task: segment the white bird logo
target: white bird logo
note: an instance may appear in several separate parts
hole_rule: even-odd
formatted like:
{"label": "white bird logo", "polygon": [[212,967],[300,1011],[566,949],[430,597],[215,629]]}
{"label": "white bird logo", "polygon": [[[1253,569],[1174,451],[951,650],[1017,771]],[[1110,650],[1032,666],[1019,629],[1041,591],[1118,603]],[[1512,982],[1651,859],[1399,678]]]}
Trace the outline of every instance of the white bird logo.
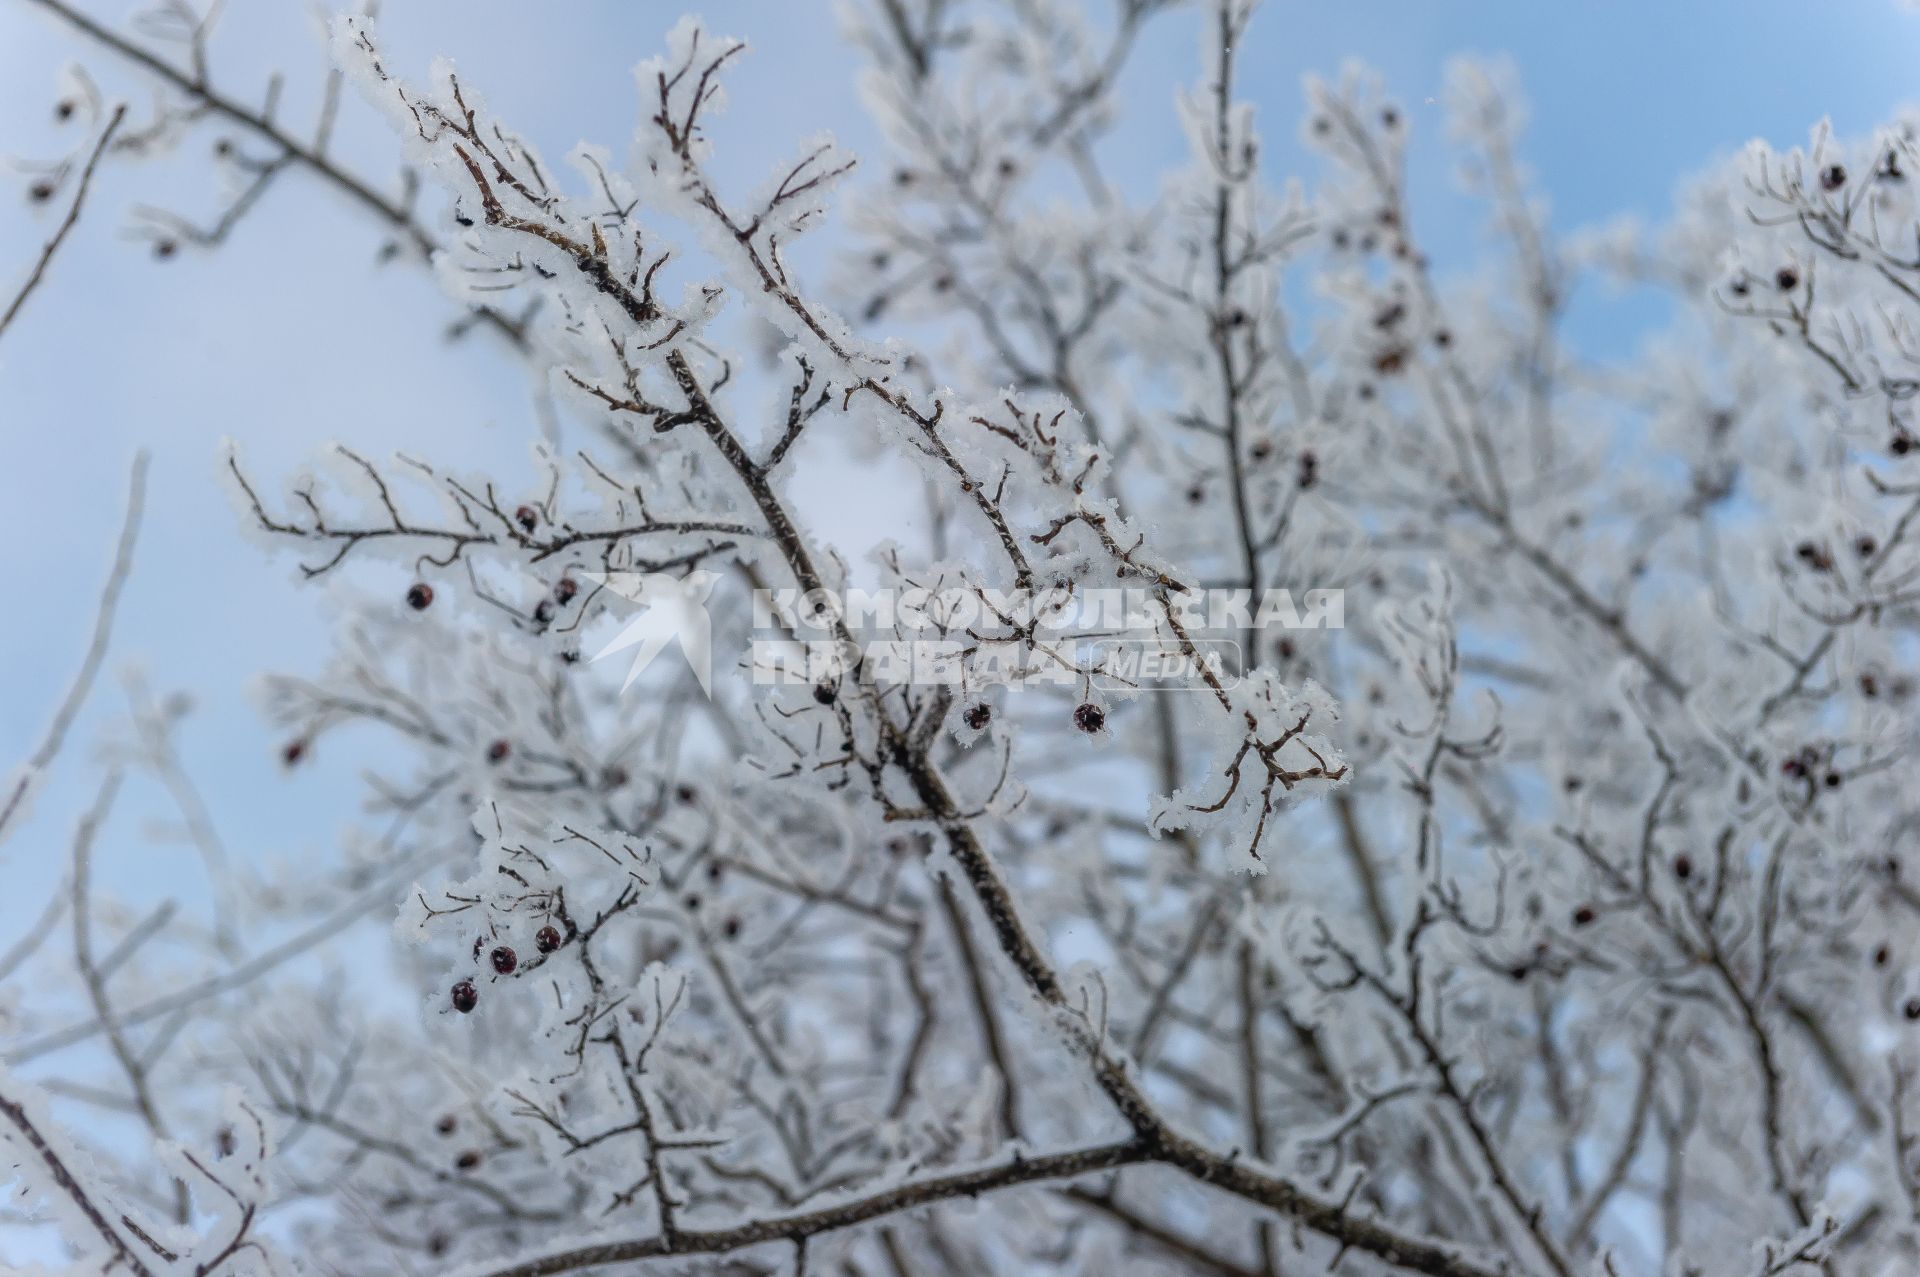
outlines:
{"label": "white bird logo", "polygon": [[590,658],[593,662],[629,648],[638,647],[622,689],[623,693],[668,645],[676,640],[703,693],[711,697],[711,620],[705,604],[720,576],[716,573],[697,569],[680,578],[664,573],[619,572],[583,572],[579,575],[626,598],[643,609],[617,635]]}

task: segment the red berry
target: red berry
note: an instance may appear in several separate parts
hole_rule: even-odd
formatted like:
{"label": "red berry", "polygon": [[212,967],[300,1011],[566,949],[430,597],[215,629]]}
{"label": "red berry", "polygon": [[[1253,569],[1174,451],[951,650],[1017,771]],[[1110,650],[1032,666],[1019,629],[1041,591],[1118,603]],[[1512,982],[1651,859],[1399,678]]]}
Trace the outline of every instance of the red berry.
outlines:
{"label": "red berry", "polygon": [[431,586],[423,582],[417,582],[409,588],[405,597],[408,605],[417,611],[423,610],[430,606],[434,598],[434,592]]}
{"label": "red berry", "polygon": [[1797,287],[1799,282],[1798,271],[1791,267],[1782,267],[1776,273],[1775,282],[1780,291],[1785,292],[1791,291]]}
{"label": "red berry", "polygon": [[564,942],[562,935],[559,930],[551,925],[541,927],[535,937],[536,947],[541,954],[549,954],[560,948]]}
{"label": "red berry", "polygon": [[991,720],[992,712],[990,706],[985,703],[978,703],[969,707],[963,716],[965,724],[970,728],[977,731],[985,728]]}
{"label": "red berry", "polygon": [[1847,171],[1843,165],[1836,163],[1825,168],[1821,175],[1821,183],[1823,188],[1830,192],[1838,190],[1845,185],[1847,178]]}
{"label": "red berry", "polygon": [[490,961],[495,972],[501,975],[510,975],[517,967],[517,956],[514,950],[510,947],[502,945],[494,948],[490,954]]}
{"label": "red berry", "polygon": [[477,991],[472,981],[463,979],[452,986],[450,993],[452,1006],[457,1011],[463,1014],[471,1013],[477,1004]]}
{"label": "red berry", "polygon": [[1095,703],[1087,702],[1076,707],[1073,714],[1074,725],[1083,732],[1090,734],[1098,734],[1105,726],[1105,711]]}
{"label": "red berry", "polygon": [[508,757],[511,751],[510,743],[504,739],[497,739],[490,744],[487,751],[487,759],[493,763],[499,763]]}
{"label": "red berry", "polygon": [[578,585],[571,577],[563,577],[555,583],[553,590],[553,597],[556,602],[563,605],[570,601],[577,594]]}
{"label": "red berry", "polygon": [[736,916],[731,916],[725,921],[723,929],[725,935],[729,940],[737,938],[740,933],[742,926],[741,920]]}
{"label": "red berry", "polygon": [[1597,914],[1591,906],[1581,905],[1572,913],[1572,921],[1575,926],[1584,927],[1595,921]]}
{"label": "red berry", "polygon": [[514,518],[525,533],[531,534],[537,525],[538,517],[537,512],[529,505],[522,505],[515,510]]}
{"label": "red berry", "polygon": [[1673,871],[1676,877],[1684,881],[1690,878],[1692,873],[1692,865],[1690,857],[1682,853],[1673,860]]}
{"label": "red berry", "polygon": [[472,1170],[478,1167],[483,1159],[480,1151],[468,1149],[459,1154],[456,1160],[456,1168],[465,1171]]}

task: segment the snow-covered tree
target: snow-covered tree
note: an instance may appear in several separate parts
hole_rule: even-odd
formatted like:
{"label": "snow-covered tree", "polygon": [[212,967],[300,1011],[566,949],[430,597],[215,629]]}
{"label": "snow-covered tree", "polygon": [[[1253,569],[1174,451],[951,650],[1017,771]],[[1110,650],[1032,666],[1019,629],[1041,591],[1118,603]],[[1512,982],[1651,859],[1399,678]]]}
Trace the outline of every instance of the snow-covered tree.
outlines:
{"label": "snow-covered tree", "polygon": [[[1407,195],[1408,115],[1364,72],[1308,86],[1302,128],[1319,171],[1275,175],[1242,98],[1247,0],[1210,0],[1194,82],[1170,98],[1191,153],[1152,191],[1108,173],[1121,72],[1173,0],[849,0],[840,10],[888,153],[856,159],[821,137],[750,192],[714,176],[708,124],[750,52],[691,18],[637,71],[638,122],[549,163],[452,68],[395,66],[370,15],[333,21],[335,74],[391,122],[404,177],[350,171],[318,141],[215,82],[201,15],[173,0],[140,38],[36,0],[162,86],[150,119],[109,104],[78,75],[61,103],[89,140],[31,196],[70,211],[8,315],[25,314],[94,168],[211,127],[239,184],[211,223],[144,214],[156,253],[215,247],[276,181],[330,185],[438,275],[477,351],[521,361],[556,404],[520,474],[344,445],[294,476],[259,471],[237,444],[216,462],[245,531],[351,601],[330,666],[270,675],[263,696],[292,768],[339,735],[373,758],[363,828],[332,860],[271,873],[204,838],[208,887],[191,909],[122,897],[89,871],[93,834],[125,773],[162,776],[192,828],[201,807],[170,746],[179,707],[139,697],[57,899],[1,956],[0,1137],[24,1214],[58,1229],[76,1274],[423,1273],[507,1277],[583,1272],[935,1274],[1898,1274],[1920,1266],[1917,913],[1909,843],[1919,557],[1920,157],[1911,125],[1747,156],[1693,184],[1668,225],[1556,238],[1524,172],[1521,99],[1502,67],[1461,63],[1449,80],[1450,139],[1500,247],[1474,270],[1435,267]],[[861,559],[811,533],[795,476],[845,459],[848,500],[877,473],[919,485],[927,520]],[[1562,332],[1572,290],[1613,278],[1664,291],[1672,325],[1638,357],[1597,361]],[[633,627],[637,604],[698,615],[710,681],[668,653],[636,679],[595,651],[666,643]],[[372,996],[344,997],[309,961],[363,916],[393,918],[392,959],[353,963]],[[0,834],[48,767],[94,674],[127,558],[124,544],[88,661],[45,746],[0,796]],[[789,251],[834,217],[837,266],[809,279]],[[1306,616],[1210,606],[1230,592],[1311,602]],[[1126,614],[1063,627],[1049,610],[1116,596]],[[888,657],[914,640],[940,648],[940,676]],[[884,614],[840,606],[853,589],[917,602]],[[144,1138],[95,1138],[129,1114]]]}

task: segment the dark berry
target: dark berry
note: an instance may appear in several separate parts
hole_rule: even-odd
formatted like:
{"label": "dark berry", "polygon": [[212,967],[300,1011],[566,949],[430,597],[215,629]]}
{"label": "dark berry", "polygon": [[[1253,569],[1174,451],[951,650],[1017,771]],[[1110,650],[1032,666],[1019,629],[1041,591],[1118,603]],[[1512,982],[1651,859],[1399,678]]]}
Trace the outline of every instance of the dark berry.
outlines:
{"label": "dark berry", "polygon": [[1876,676],[1871,673],[1863,673],[1858,680],[1858,685],[1861,692],[1866,698],[1875,698],[1878,693],[1878,684]]}
{"label": "dark berry", "polygon": [[177,250],[177,243],[171,239],[162,239],[155,242],[152,249],[154,257],[161,260],[167,259],[173,256]]}
{"label": "dark berry", "polygon": [[55,185],[50,181],[44,180],[34,182],[29,189],[29,197],[33,202],[42,203],[51,199],[55,191]]}
{"label": "dark berry", "polygon": [[1303,451],[1298,458],[1298,486],[1303,490],[1311,489],[1317,482],[1317,456],[1311,451]]}
{"label": "dark berry", "polygon": [[984,703],[977,703],[966,710],[963,718],[966,725],[973,730],[983,730],[991,720],[992,712],[990,706]]}
{"label": "dark berry", "polygon": [[1434,332],[1433,339],[1436,346],[1442,349],[1450,348],[1452,339],[1450,331],[1446,329],[1441,329]]}
{"label": "dark berry", "polygon": [[602,785],[608,789],[617,789],[625,786],[630,781],[630,776],[626,768],[615,763],[606,768],[602,775]]}
{"label": "dark berry", "polygon": [[469,1149],[460,1153],[456,1160],[456,1167],[463,1171],[469,1171],[478,1167],[483,1157],[479,1151]]}
{"label": "dark berry", "polygon": [[825,706],[834,704],[837,699],[838,691],[836,686],[832,683],[822,682],[814,686],[812,690],[813,698],[818,704]]}
{"label": "dark berry", "polygon": [[1105,726],[1105,712],[1101,707],[1090,702],[1080,704],[1073,712],[1073,721],[1077,729],[1088,734],[1098,734]]}
{"label": "dark berry", "polygon": [[1381,122],[1384,127],[1390,130],[1397,128],[1401,119],[1396,108],[1390,106],[1383,109],[1381,113]]}
{"label": "dark berry", "polygon": [[529,505],[522,505],[515,510],[514,518],[525,533],[532,534],[537,524],[538,516],[534,508]]}
{"label": "dark berry", "polygon": [[1876,949],[1872,957],[1873,965],[1877,967],[1885,967],[1889,962],[1891,957],[1890,948],[1883,944]]}
{"label": "dark berry", "polygon": [[517,955],[511,947],[502,945],[494,948],[489,955],[491,966],[499,975],[508,975],[514,972],[517,967]]}
{"label": "dark berry", "polygon": [[457,1118],[451,1114],[446,1114],[441,1117],[436,1124],[436,1131],[443,1136],[449,1136],[457,1129]]}
{"label": "dark berry", "polygon": [[1750,290],[1747,281],[1743,279],[1736,279],[1729,284],[1729,292],[1736,297],[1746,297]]}
{"label": "dark berry", "polygon": [[539,625],[549,625],[555,616],[554,606],[551,600],[541,600],[534,609],[534,618]]}
{"label": "dark berry", "polygon": [[1906,1018],[1910,1020],[1920,1020],[1920,998],[1910,998],[1904,1003],[1903,1012]]}
{"label": "dark berry", "polygon": [[1189,488],[1186,495],[1187,501],[1192,505],[1200,505],[1205,501],[1206,493],[1203,486],[1196,484]]}
{"label": "dark berry", "polygon": [[292,766],[298,763],[305,755],[307,744],[304,739],[296,739],[286,744],[282,751],[282,758],[285,765]]}
{"label": "dark berry", "polygon": [[1790,292],[1797,287],[1799,282],[1799,275],[1796,269],[1789,267],[1782,267],[1776,272],[1775,281],[1776,285],[1781,292]]}
{"label": "dark berry", "polygon": [[726,919],[723,928],[724,934],[728,940],[736,939],[739,935],[742,928],[742,923],[740,918],[736,916],[731,916]]}
{"label": "dark berry", "polygon": [[1847,178],[1847,171],[1843,165],[1835,163],[1824,169],[1821,175],[1821,185],[1827,191],[1831,192],[1836,191],[1845,185]]}
{"label": "dark berry", "polygon": [[68,99],[62,99],[55,104],[54,113],[56,119],[63,122],[72,118],[76,109],[74,102]]}
{"label": "dark berry", "polygon": [[1840,788],[1843,782],[1843,778],[1841,774],[1837,772],[1828,772],[1824,778],[1824,782],[1827,788],[1834,789]]}
{"label": "dark berry", "polygon": [[1878,547],[1874,538],[1870,536],[1863,536],[1858,538],[1855,544],[1856,553],[1862,558],[1870,557]]}
{"label": "dark berry", "polygon": [[1676,877],[1684,881],[1691,877],[1693,868],[1690,858],[1684,854],[1680,854],[1673,860],[1673,871]]}
{"label": "dark berry", "polygon": [[510,743],[504,739],[497,739],[488,746],[487,753],[488,760],[493,763],[499,763],[506,759],[511,751]]}
{"label": "dark berry", "polygon": [[1256,461],[1264,461],[1272,454],[1272,445],[1270,441],[1262,439],[1254,443],[1249,450],[1250,457]]}
{"label": "dark berry", "polygon": [[549,954],[560,948],[564,942],[562,935],[559,930],[551,925],[547,925],[540,928],[535,937],[536,947],[541,954]]}
{"label": "dark berry", "polygon": [[684,805],[691,805],[697,800],[697,792],[691,785],[681,784],[676,787],[675,794],[677,801]]}
{"label": "dark berry", "polygon": [[1914,443],[1913,438],[1903,432],[1894,436],[1889,445],[1889,450],[1896,455],[1906,455],[1913,447]]}
{"label": "dark berry", "polygon": [[555,584],[553,588],[553,597],[557,603],[563,605],[569,602],[576,596],[578,589],[577,583],[570,577],[562,577]]}
{"label": "dark berry", "polygon": [[463,1014],[471,1013],[477,1004],[477,991],[471,980],[461,980],[453,985],[450,993],[452,1006],[457,1011]]}
{"label": "dark berry", "polygon": [[1591,906],[1583,905],[1575,909],[1572,915],[1572,921],[1575,926],[1584,927],[1591,924],[1598,917],[1595,911]]}
{"label": "dark berry", "polygon": [[431,586],[423,582],[417,582],[410,587],[405,595],[408,605],[417,611],[426,609],[433,602],[434,592]]}

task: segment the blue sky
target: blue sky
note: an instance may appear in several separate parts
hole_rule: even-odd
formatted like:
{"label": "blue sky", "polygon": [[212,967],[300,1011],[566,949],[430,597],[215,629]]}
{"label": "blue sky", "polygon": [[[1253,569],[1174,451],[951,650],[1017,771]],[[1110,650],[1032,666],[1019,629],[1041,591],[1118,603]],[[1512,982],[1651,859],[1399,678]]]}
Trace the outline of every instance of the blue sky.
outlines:
{"label": "blue sky", "polygon": [[[452,314],[422,270],[376,263],[380,232],[331,193],[296,175],[282,182],[220,252],[156,262],[125,232],[139,203],[200,215],[215,207],[210,127],[165,158],[105,169],[86,217],[42,290],[0,345],[0,514],[11,528],[0,549],[0,771],[31,752],[77,663],[118,522],[127,462],[136,446],[155,453],[149,519],[107,675],[35,815],[0,848],[0,942],[57,879],[70,831],[94,784],[90,751],[123,705],[113,671],[138,658],[158,686],[188,689],[202,706],[185,733],[189,761],[235,854],[256,857],[322,851],[350,815],[352,760],[322,750],[311,775],[283,775],[275,738],[245,700],[245,677],[262,669],[312,670],[326,651],[327,592],[294,586],[292,565],[234,536],[236,514],[213,480],[218,439],[238,435],[259,472],[279,476],[334,438],[380,453],[399,448],[512,474],[533,435],[530,391],[522,370],[481,341],[449,346],[436,336]],[[1891,0],[1294,0],[1271,3],[1250,32],[1242,87],[1258,103],[1273,172],[1310,172],[1294,140],[1302,76],[1358,59],[1381,71],[1415,128],[1415,204],[1442,269],[1466,269],[1483,244],[1473,209],[1454,196],[1435,105],[1446,60],[1461,51],[1508,56],[1532,102],[1527,158],[1562,230],[1630,211],[1658,221],[1680,179],[1755,135],[1794,143],[1824,114],[1845,134],[1867,130],[1915,92],[1920,17]],[[385,0],[383,22],[392,62],[416,77],[443,53],[552,158],[583,137],[621,148],[634,120],[633,64],[655,52],[685,0]],[[811,0],[716,0],[703,9],[712,24],[757,44],[718,133],[722,175],[751,186],[808,134],[829,128],[856,151],[876,150],[828,4]],[[59,154],[71,141],[50,119],[58,67],[76,58],[140,108],[147,86],[24,0],[0,0],[0,152],[31,158]],[[276,67],[289,75],[283,118],[309,119],[324,63],[307,6],[279,0],[233,0],[214,48],[214,78],[237,97],[256,96]],[[1195,77],[1198,20],[1186,13],[1157,20],[1125,85],[1127,145],[1113,151],[1118,173],[1141,193],[1184,156],[1170,95]],[[0,289],[10,289],[52,227],[47,210],[28,207],[24,180],[0,186]],[[849,495],[815,480],[807,501],[854,537],[912,517],[904,496]],[[165,808],[138,790],[108,832],[108,863],[157,881],[174,862],[142,841],[140,816]],[[1646,309],[1614,304],[1580,312],[1580,339],[1599,354],[1627,351],[1646,335]],[[394,151],[382,125],[351,104],[336,149],[349,165],[384,180]],[[122,25],[131,6],[112,0],[88,10]]]}

